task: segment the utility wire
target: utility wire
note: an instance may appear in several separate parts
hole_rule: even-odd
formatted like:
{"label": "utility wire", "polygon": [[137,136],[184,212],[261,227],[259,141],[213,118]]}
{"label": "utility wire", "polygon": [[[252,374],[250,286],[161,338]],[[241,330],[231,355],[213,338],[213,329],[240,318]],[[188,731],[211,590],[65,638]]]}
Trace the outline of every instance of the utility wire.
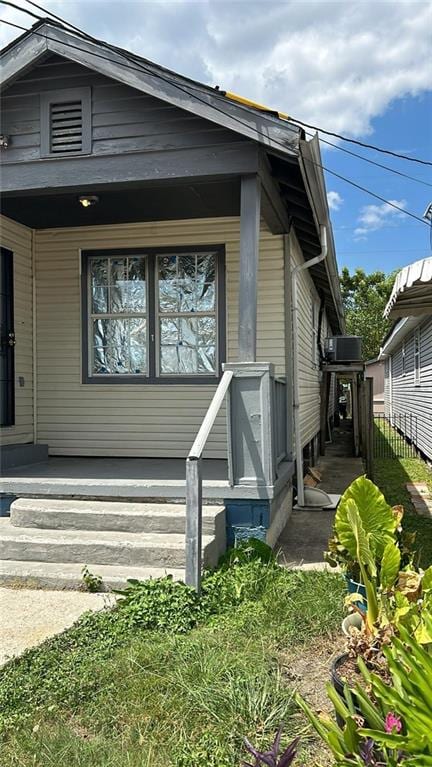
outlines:
{"label": "utility wire", "polygon": [[[317,162],[306,158],[302,157],[303,160],[323,170],[369,195],[421,223],[430,226],[423,219],[411,212],[389,201],[385,198]],[[224,115],[223,110],[192,94],[187,89],[182,87],[168,78],[148,70],[143,65],[139,69],[122,63],[125,68],[140,72],[145,71],[155,77],[167,82],[190,97],[191,96],[205,105]],[[80,51],[111,62],[112,59],[95,52],[89,51],[72,44],[64,42],[62,44],[73,49]],[[2,22],[27,32],[32,30],[0,18],[0,22]],[[54,38],[52,38],[47,35],[33,31],[33,34],[52,41],[59,42]],[[249,129],[249,125],[233,115],[229,116],[243,126]],[[278,145],[286,151],[286,145],[274,139],[270,139],[272,143]],[[267,135],[256,130],[257,134],[268,141]],[[0,4],[14,5],[6,0],[0,0]],[[112,47],[101,41],[96,41],[108,48]],[[91,39],[91,37],[80,31],[81,36]],[[300,152],[296,155],[300,158]]]}
{"label": "utility wire", "polygon": [[[339,150],[351,156],[355,157],[380,168],[410,180],[432,188],[432,183],[420,179],[385,165],[347,149],[325,139],[320,136],[319,138],[320,142]],[[315,135],[306,130],[306,135],[312,137]]]}
{"label": "utility wire", "polygon": [[432,166],[432,161],[430,161],[415,157],[411,157],[397,152],[360,141],[355,139],[349,138],[337,133],[329,131],[324,129],[301,121],[290,116],[289,117],[290,121],[303,127],[312,129],[339,139],[343,141],[349,142],[363,147],[369,149],[396,157],[396,158],[428,166]]}

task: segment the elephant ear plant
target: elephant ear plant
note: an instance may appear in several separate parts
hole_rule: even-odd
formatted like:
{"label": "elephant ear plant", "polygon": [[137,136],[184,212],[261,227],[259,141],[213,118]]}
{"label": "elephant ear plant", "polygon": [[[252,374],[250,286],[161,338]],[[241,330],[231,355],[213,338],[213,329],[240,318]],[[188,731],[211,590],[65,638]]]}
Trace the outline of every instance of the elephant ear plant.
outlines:
{"label": "elephant ear plant", "polygon": [[362,528],[368,540],[373,563],[379,568],[386,546],[390,543],[398,543],[398,529],[401,523],[403,513],[403,509],[400,505],[392,509],[377,486],[363,475],[355,480],[346,490],[341,499],[336,513],[334,527],[334,535],[329,542],[329,549],[324,556],[331,566],[340,566],[348,578],[358,581],[361,576],[361,571],[357,540],[350,521],[350,509],[355,505],[358,511]]}

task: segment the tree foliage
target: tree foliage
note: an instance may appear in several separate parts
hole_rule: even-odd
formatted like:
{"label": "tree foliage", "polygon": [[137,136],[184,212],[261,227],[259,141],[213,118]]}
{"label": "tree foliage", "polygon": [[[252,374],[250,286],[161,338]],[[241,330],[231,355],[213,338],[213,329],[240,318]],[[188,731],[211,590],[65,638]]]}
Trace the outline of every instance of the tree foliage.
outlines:
{"label": "tree foliage", "polygon": [[369,359],[376,357],[379,351],[382,340],[390,326],[390,321],[383,319],[383,311],[390,296],[395,277],[394,272],[387,275],[383,272],[378,270],[369,274],[359,267],[351,275],[348,267],[343,267],[340,278],[342,297],[346,315],[347,333],[351,335],[357,335],[362,337],[363,357]]}

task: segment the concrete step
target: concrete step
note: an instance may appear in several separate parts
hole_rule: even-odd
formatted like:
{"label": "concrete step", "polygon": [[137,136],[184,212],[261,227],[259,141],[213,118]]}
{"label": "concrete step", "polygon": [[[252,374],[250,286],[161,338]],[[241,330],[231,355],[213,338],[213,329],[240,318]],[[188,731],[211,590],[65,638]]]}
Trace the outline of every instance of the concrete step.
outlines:
{"label": "concrete step", "polygon": [[[29,528],[20,528],[13,526],[8,518],[0,518],[0,560],[76,563],[84,564],[91,563],[110,565],[181,568],[185,566],[185,538],[182,534],[141,533],[120,532],[116,531],[60,530]],[[202,541],[204,565],[211,567],[216,565],[220,551],[220,543],[212,536],[204,535]]]}
{"label": "concrete step", "polygon": [[[164,533],[185,534],[185,504],[145,502],[146,503],[36,498],[19,498],[11,506],[11,524],[16,527],[46,529],[109,531],[140,533]],[[203,506],[203,534],[221,536],[225,528],[225,510],[223,506]]]}
{"label": "concrete step", "polygon": [[[82,565],[75,563],[58,563],[8,560],[1,560],[0,565],[0,584],[4,586],[27,588],[66,589],[76,590],[83,589],[82,571]],[[93,564],[87,564],[89,572],[102,578],[101,590],[106,591],[125,587],[129,578],[144,580],[171,575],[174,580],[184,580],[184,568],[165,568],[120,566]]]}

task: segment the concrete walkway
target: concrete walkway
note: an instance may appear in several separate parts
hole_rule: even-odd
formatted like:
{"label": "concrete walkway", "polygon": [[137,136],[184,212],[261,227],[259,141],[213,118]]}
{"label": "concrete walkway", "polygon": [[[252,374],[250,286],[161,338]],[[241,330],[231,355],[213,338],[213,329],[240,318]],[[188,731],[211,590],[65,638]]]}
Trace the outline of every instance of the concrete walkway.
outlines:
{"label": "concrete walkway", "polygon": [[[327,542],[332,533],[332,529],[335,511],[321,511],[293,511],[285,528],[282,532],[276,547],[279,551],[279,561],[284,564],[305,569],[324,569],[326,566],[323,559],[323,553],[327,548]],[[326,446],[326,455],[321,457],[318,469],[322,475],[322,480],[318,487],[329,493],[342,494],[352,481],[365,472],[362,459],[352,456],[352,433],[346,421],[341,427],[333,430],[333,443]]]}
{"label": "concrete walkway", "polygon": [[111,595],[96,593],[84,593],[69,591],[54,591],[4,588],[0,588],[0,665],[4,664],[10,658],[21,654],[27,649],[41,643],[47,638],[61,632],[72,625],[84,612],[101,610],[107,605],[112,604],[115,598]]}

